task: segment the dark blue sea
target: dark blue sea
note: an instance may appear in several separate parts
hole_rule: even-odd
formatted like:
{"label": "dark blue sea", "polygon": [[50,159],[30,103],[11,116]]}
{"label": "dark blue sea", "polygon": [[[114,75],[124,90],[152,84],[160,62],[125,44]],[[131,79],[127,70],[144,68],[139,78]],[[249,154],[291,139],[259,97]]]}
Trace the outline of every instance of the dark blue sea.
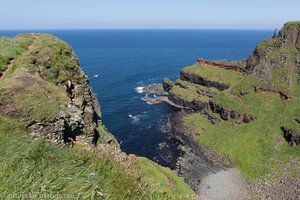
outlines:
{"label": "dark blue sea", "polygon": [[[269,30],[64,30],[31,31],[26,30],[18,31],[0,31],[0,36],[14,36],[19,33],[28,32],[40,32],[53,34],[70,44],[73,48],[80,60],[82,69],[90,77],[90,83],[100,102],[104,125],[112,132],[121,143],[121,147],[123,151],[147,157],[169,167],[177,156],[176,143],[169,138],[166,124],[168,115],[176,111],[167,105],[150,105],[141,100],[142,94],[138,93],[136,88],[156,83],[162,83],[164,76],[174,80],[178,77],[180,69],[195,62],[197,58],[229,60],[228,61],[245,59],[254,49],[257,43],[272,36],[273,31]],[[168,146],[163,151],[159,150],[159,144],[165,142]],[[134,119],[128,117],[134,115]]]}

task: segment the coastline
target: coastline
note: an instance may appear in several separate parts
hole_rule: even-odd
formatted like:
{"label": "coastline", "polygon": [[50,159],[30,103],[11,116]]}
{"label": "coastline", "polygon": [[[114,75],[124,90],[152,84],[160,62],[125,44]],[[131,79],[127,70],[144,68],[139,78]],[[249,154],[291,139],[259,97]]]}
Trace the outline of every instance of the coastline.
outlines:
{"label": "coastline", "polygon": [[170,117],[171,132],[171,136],[180,142],[181,146],[179,147],[183,154],[178,159],[176,165],[176,170],[179,176],[183,177],[185,181],[201,198],[208,199],[252,199],[252,198],[248,183],[244,178],[240,171],[232,166],[232,164],[223,162],[219,155],[208,147],[200,143],[190,134],[188,129],[183,124],[182,117],[186,114],[185,111],[180,111]]}

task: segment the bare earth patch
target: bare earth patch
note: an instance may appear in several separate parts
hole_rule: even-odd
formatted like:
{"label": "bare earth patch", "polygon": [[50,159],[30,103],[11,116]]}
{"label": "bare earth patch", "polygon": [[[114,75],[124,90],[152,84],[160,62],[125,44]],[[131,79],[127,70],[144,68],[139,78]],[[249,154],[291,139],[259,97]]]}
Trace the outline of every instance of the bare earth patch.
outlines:
{"label": "bare earth patch", "polygon": [[218,171],[217,173],[208,175],[202,180],[200,185],[199,188],[200,199],[203,200],[241,200],[252,199],[251,194],[248,189],[247,184],[243,176],[239,170],[234,168],[230,168],[230,169]]}

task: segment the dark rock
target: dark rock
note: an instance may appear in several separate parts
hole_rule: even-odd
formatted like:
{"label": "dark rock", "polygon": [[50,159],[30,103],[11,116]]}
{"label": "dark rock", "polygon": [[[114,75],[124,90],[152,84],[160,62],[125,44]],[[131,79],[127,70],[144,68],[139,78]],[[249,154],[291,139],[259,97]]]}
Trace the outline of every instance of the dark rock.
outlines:
{"label": "dark rock", "polygon": [[181,71],[180,74],[180,79],[184,81],[188,81],[197,84],[202,85],[208,87],[214,87],[221,91],[229,88],[230,85],[223,83],[221,83],[213,81],[207,80],[204,78],[200,76],[196,75],[192,73],[187,73],[183,71]]}
{"label": "dark rock", "polygon": [[220,112],[220,117],[224,120],[229,120],[230,118],[230,111],[226,109],[222,109],[221,114]]}
{"label": "dark rock", "polygon": [[143,88],[143,93],[147,94],[162,95],[168,95],[168,91],[167,93],[163,86],[163,84],[153,84],[148,86],[147,86]]}
{"label": "dark rock", "polygon": [[282,131],[284,132],[284,137],[291,146],[295,145],[299,145],[300,143],[300,133],[294,130],[290,129],[286,127],[282,127]]}
{"label": "dark rock", "polygon": [[165,77],[163,84],[163,89],[168,92],[170,91],[170,89],[176,84],[174,82],[166,78]]}
{"label": "dark rock", "polygon": [[248,114],[244,114],[243,117],[243,122],[248,123],[252,120],[251,119]]}
{"label": "dark rock", "polygon": [[242,95],[242,96],[246,94],[246,93],[242,88],[240,91],[240,95]]}
{"label": "dark rock", "polygon": [[239,113],[235,111],[232,110],[230,113],[230,117],[233,119],[237,119],[239,117]]}
{"label": "dark rock", "polygon": [[197,89],[197,93],[204,96],[208,96],[209,98],[213,98],[216,94],[208,90],[201,89]]}
{"label": "dark rock", "polygon": [[178,172],[190,186],[192,189],[196,190],[199,185],[199,181],[207,175],[213,173],[215,173],[222,169],[227,169],[225,168],[232,166],[229,164],[224,164],[220,156],[215,152],[210,149],[206,146],[200,143],[191,135],[187,129],[183,124],[182,118],[186,113],[176,113],[170,119],[171,123],[172,131],[171,129],[172,137],[175,139],[182,145],[180,149],[182,152],[182,156],[178,158],[176,165]]}
{"label": "dark rock", "polygon": [[203,102],[199,100],[188,101],[185,99],[183,99],[175,95],[171,92],[169,92],[168,99],[174,103],[174,104],[191,109],[192,110],[198,111],[202,111],[204,109],[208,108],[209,106],[207,102]]}
{"label": "dark rock", "polygon": [[236,119],[236,123],[239,124],[242,122],[248,123],[251,121],[255,120],[255,119],[252,115],[244,113],[238,112],[239,111],[230,110],[225,108],[221,105],[216,104],[213,100],[210,100],[209,102],[209,106],[212,112],[217,113],[219,113],[221,118],[224,120],[227,120],[231,118],[234,119]]}
{"label": "dark rock", "polygon": [[296,47],[299,51],[300,49],[300,24],[294,24],[286,23],[282,29],[279,34],[279,37],[281,37],[284,39],[284,43],[283,43],[285,47],[287,47],[291,48]]}

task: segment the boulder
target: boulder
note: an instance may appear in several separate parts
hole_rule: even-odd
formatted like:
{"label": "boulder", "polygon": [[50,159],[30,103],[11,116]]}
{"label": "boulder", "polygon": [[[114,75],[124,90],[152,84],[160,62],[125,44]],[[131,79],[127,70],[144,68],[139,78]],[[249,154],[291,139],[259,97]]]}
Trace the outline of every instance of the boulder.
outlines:
{"label": "boulder", "polygon": [[165,77],[163,84],[163,89],[168,92],[172,89],[171,88],[176,84],[174,82],[166,78]]}

